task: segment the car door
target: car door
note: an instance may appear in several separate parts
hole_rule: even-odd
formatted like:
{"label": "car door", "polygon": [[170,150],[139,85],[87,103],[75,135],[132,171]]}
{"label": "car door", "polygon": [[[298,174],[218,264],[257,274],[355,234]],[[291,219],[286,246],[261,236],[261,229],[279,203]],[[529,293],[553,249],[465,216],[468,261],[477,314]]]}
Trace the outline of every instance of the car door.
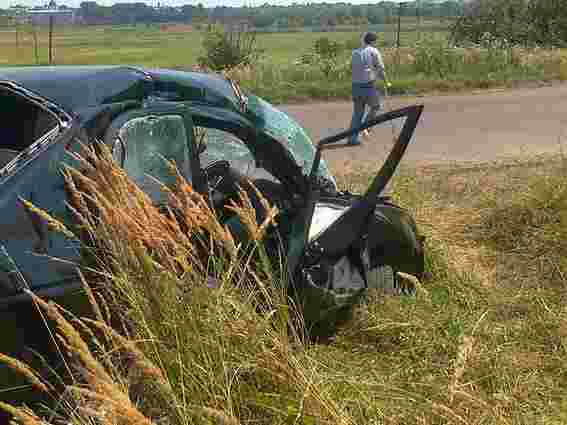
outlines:
{"label": "car door", "polygon": [[[21,200],[26,200],[64,222],[66,214],[64,180],[61,171],[61,163],[71,159],[65,150],[66,142],[71,136],[72,130],[55,117],[38,137],[23,145],[20,150],[14,150],[12,158],[6,159],[0,170],[0,303],[21,292],[23,287],[28,287],[35,291],[61,286],[77,278],[75,262],[78,258],[77,241],[71,240],[59,233],[48,231],[46,221],[38,214],[31,212],[23,206]],[[26,116],[20,118],[25,120]]]}
{"label": "car door", "polygon": [[181,174],[197,188],[200,184],[200,174],[198,153],[193,141],[193,121],[187,108],[183,105],[163,103],[125,112],[113,120],[106,132],[104,138],[106,144],[113,145],[118,141],[124,150],[123,167],[129,176],[152,200],[156,204],[166,203],[165,195],[155,179],[164,184],[174,184],[175,178],[168,168],[165,160],[174,161]]}

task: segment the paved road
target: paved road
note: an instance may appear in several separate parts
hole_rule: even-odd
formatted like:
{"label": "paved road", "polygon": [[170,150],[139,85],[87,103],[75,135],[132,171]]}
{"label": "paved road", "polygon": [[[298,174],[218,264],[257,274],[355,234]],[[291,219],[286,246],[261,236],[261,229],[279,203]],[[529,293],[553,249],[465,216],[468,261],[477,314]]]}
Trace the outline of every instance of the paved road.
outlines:
{"label": "paved road", "polygon": [[[541,153],[559,150],[559,141],[567,142],[567,84],[557,84],[547,87],[503,91],[469,95],[458,95],[411,98],[398,97],[389,99],[386,104],[387,110],[415,103],[423,103],[425,107],[413,140],[407,151],[406,160],[432,161],[455,160],[487,160],[531,153]],[[301,123],[315,140],[341,130],[349,125],[352,107],[350,102],[335,102],[283,106],[282,108]],[[362,147],[327,151],[325,156],[329,162],[340,163],[344,161],[379,159],[390,148],[393,140],[391,124],[385,123],[376,129],[371,139],[366,140]],[[394,129],[401,128],[402,120],[396,120]]]}

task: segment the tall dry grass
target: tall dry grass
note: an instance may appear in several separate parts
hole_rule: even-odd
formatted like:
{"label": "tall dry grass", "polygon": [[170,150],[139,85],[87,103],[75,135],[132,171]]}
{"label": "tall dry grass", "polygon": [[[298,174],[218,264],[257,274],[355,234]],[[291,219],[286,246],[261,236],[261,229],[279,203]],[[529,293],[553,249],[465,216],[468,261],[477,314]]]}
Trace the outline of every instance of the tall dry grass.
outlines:
{"label": "tall dry grass", "polygon": [[[301,317],[287,297],[282,271],[268,262],[260,241],[268,227],[273,225],[277,210],[261,199],[269,213],[264,223],[257,223],[254,208],[244,192],[229,208],[240,218],[253,242],[246,246],[238,245],[204,200],[178,173],[173,163],[169,166],[178,179],[174,187],[162,187],[169,196],[169,206],[155,207],[146,195],[131,182],[123,170],[116,166],[105,148],[98,154],[90,148],[77,157],[78,169],[66,169],[65,176],[75,223],[68,227],[31,204],[26,205],[49,221],[51,228],[79,234],[84,244],[86,262],[82,269],[90,281],[84,285],[87,297],[93,306],[94,317],[76,317],[57,306],[34,297],[39,309],[56,325],[55,339],[65,356],[69,372],[63,392],[57,392],[24,365],[9,359],[1,359],[27,375],[38,388],[60,400],[49,422],[118,424],[261,423],[284,423],[292,418],[335,424],[352,422],[325,392],[323,378],[316,372],[316,362],[309,356],[301,326]],[[26,410],[2,404],[2,408],[11,412],[23,423],[36,424],[40,420]]]}
{"label": "tall dry grass", "polygon": [[[427,269],[433,276],[414,299],[371,294],[367,303],[358,307],[352,319],[326,344],[307,344],[294,317],[299,315],[288,302],[277,267],[266,268],[261,258],[261,246],[236,247],[234,256],[231,243],[211,240],[210,235],[222,231],[198,226],[207,220],[206,211],[194,210],[204,216],[183,241],[176,244],[169,215],[145,203],[143,194],[128,200],[112,195],[130,184],[109,161],[93,157],[80,174],[67,173],[79,224],[88,247],[90,266],[83,268],[88,279],[87,294],[96,307],[94,317],[76,318],[54,305],[37,301],[40,309],[56,323],[57,340],[67,356],[72,376],[60,394],[30,370],[24,372],[29,382],[61,399],[55,415],[43,418],[47,423],[104,424],[130,423],[181,424],[198,423],[304,423],[509,425],[562,424],[567,420],[566,386],[567,335],[566,290],[561,275],[538,276],[532,269],[543,251],[550,259],[565,232],[564,168],[549,167],[538,175],[553,176],[524,191],[518,184],[518,176],[539,174],[532,163],[522,162],[513,167],[470,166],[417,174],[408,169],[396,177],[393,194],[395,201],[409,206],[427,235]],[[341,180],[353,190],[364,190],[375,170],[371,165],[367,173],[361,166]],[[38,424],[38,412],[2,405],[19,415],[20,423]],[[202,204],[188,188],[181,192],[192,197],[173,214],[182,218],[185,205]],[[464,194],[450,184],[450,176],[462,177],[470,187]],[[499,177],[499,185],[478,184],[488,175]],[[479,265],[493,273],[503,266],[513,274],[479,273]],[[487,191],[494,191],[496,204],[486,202]],[[182,198],[178,188],[172,188],[170,198]],[[24,364],[12,361],[12,367],[23,372]],[[220,261],[199,253],[213,251]],[[241,201],[235,207],[248,211],[247,203]],[[133,226],[131,232],[113,226]],[[564,275],[564,263],[555,264]],[[213,286],[205,277],[215,277]]]}

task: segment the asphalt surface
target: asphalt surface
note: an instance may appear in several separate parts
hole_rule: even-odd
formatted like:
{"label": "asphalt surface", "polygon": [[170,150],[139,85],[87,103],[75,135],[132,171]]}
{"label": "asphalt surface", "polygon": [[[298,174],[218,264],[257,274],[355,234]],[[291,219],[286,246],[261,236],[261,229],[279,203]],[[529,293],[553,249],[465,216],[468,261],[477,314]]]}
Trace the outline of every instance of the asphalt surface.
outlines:
{"label": "asphalt surface", "polygon": [[[445,161],[490,160],[558,151],[567,138],[567,84],[556,83],[552,86],[488,92],[478,94],[418,97],[398,97],[386,99],[385,110],[417,103],[424,104],[424,111],[404,160],[411,161]],[[314,141],[345,129],[349,126],[352,109],[351,101],[280,106],[283,110],[299,121],[310,134]],[[392,145],[393,133],[398,133],[404,119],[376,126],[370,138],[363,139],[363,146],[332,150],[325,153],[325,157],[329,163],[376,160],[383,158]]]}

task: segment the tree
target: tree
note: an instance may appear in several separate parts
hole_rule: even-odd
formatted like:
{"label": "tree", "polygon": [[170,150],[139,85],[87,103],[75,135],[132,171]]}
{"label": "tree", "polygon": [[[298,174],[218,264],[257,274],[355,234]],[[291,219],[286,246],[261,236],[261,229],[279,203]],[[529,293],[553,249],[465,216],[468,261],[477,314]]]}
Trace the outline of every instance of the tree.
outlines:
{"label": "tree", "polygon": [[242,31],[225,31],[220,25],[214,25],[206,34],[203,40],[204,55],[199,58],[199,63],[215,71],[228,70],[240,65],[251,65],[262,54],[262,50],[258,48],[255,34],[250,32]]}
{"label": "tree", "polygon": [[452,37],[456,43],[461,43],[466,41],[480,43],[487,38],[497,41],[505,41],[512,44],[525,45],[556,46],[563,46],[567,44],[567,5],[565,1],[545,0],[474,0],[466,6],[463,16],[455,22],[451,29]]}
{"label": "tree", "polygon": [[264,11],[260,13],[253,16],[251,20],[254,26],[258,28],[262,28],[270,26],[274,24],[275,20],[275,16],[268,11]]}

